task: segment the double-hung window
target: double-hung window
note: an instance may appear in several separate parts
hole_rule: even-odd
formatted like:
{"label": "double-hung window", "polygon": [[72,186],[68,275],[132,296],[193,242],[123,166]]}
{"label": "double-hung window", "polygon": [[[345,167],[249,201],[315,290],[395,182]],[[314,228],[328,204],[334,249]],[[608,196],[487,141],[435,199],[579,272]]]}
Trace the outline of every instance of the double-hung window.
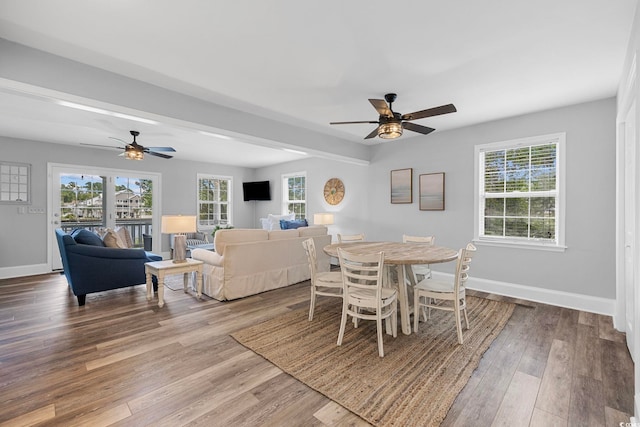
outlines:
{"label": "double-hung window", "polygon": [[295,213],[295,219],[306,219],[306,172],[299,172],[290,174],[282,175],[282,193],[283,197],[282,202],[282,214]]}
{"label": "double-hung window", "polygon": [[565,133],[554,134],[475,146],[476,171],[475,238],[477,242],[490,244],[559,250],[564,250],[564,155]]}
{"label": "double-hung window", "polygon": [[227,225],[232,224],[232,214],[231,210],[232,202],[232,177],[199,174],[197,175],[198,187],[198,229],[211,229],[218,225]]}

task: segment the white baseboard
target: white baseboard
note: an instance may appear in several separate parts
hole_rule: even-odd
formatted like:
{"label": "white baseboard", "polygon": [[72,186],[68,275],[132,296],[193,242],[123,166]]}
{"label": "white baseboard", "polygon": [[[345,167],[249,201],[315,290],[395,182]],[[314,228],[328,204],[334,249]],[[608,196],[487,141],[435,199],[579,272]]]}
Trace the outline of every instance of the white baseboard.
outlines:
{"label": "white baseboard", "polygon": [[36,264],[34,265],[26,265],[20,266],[6,267],[0,268],[0,279],[3,279],[36,275],[42,274],[46,274],[51,272],[50,268],[48,264]]}
{"label": "white baseboard", "polygon": [[[467,283],[467,288],[536,302],[563,307],[610,316],[613,316],[615,312],[615,300],[541,288],[496,281],[492,280],[470,277]],[[446,280],[453,280],[453,274],[432,271],[433,279]]]}

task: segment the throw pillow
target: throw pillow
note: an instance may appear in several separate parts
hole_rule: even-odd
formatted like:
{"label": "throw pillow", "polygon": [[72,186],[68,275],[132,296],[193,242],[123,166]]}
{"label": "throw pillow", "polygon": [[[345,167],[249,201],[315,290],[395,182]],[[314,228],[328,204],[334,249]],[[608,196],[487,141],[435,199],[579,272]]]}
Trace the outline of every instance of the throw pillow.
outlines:
{"label": "throw pillow", "polygon": [[118,233],[111,229],[107,227],[106,232],[103,238],[103,242],[106,247],[115,248],[127,248],[126,244],[122,241]]}
{"label": "throw pillow", "polygon": [[115,230],[115,231],[119,237],[121,242],[124,246],[126,248],[131,248],[133,247],[133,243],[129,230],[125,227],[120,227]]}
{"label": "throw pillow", "polygon": [[95,246],[99,246],[104,247],[104,244],[101,238],[95,233],[89,230],[85,229],[76,229],[72,231],[71,235],[77,243]]}
{"label": "throw pillow", "polygon": [[271,223],[270,222],[268,218],[260,218],[261,228],[264,230],[270,230]]}
{"label": "throw pillow", "polygon": [[293,214],[279,215],[268,214],[268,219],[270,223],[270,227],[269,230],[275,230],[280,229],[280,220],[285,220],[290,221],[295,219],[295,214],[291,213]]}
{"label": "throw pillow", "polygon": [[290,220],[292,221],[284,220],[280,220],[280,228],[284,230],[291,229],[296,229],[302,227],[307,227],[308,223],[306,219],[301,219],[303,220]]}

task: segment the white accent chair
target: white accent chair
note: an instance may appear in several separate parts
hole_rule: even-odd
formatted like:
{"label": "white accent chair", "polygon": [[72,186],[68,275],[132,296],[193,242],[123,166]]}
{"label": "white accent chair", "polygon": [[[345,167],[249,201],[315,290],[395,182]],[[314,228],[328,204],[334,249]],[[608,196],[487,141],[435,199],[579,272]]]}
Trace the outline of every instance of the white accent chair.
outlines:
{"label": "white accent chair", "polygon": [[309,321],[313,320],[314,309],[317,296],[325,296],[342,298],[342,275],[340,271],[318,271],[318,265],[315,244],[313,238],[302,241],[302,244],[308,257],[311,276],[310,280],[311,284],[310,288],[311,292],[309,314]]}
{"label": "white accent chair", "polygon": [[[403,237],[403,243],[423,243],[432,246],[435,244],[435,236],[413,236],[404,234]],[[421,280],[422,279],[431,279],[432,275],[431,268],[429,264],[416,264],[411,266],[412,271],[415,276],[422,276]]]}
{"label": "white accent chair", "polygon": [[341,267],[343,286],[343,305],[340,329],[337,343],[338,347],[342,344],[348,316],[352,316],[355,329],[358,325],[358,319],[375,320],[377,325],[377,339],[379,356],[384,358],[382,320],[390,322],[394,338],[397,337],[397,290],[393,288],[383,287],[384,252],[368,255],[357,255],[346,251],[342,248],[337,248]]}
{"label": "white accent chair", "polygon": [[430,318],[430,309],[434,309],[450,311],[454,312],[459,345],[463,344],[461,311],[464,315],[467,328],[469,330],[469,322],[466,309],[466,302],[465,285],[468,278],[468,273],[471,261],[476,251],[476,247],[470,243],[464,248],[459,250],[457,259],[455,276],[453,283],[429,279],[424,279],[417,284],[414,288],[414,331],[418,332],[419,316],[419,310],[428,308]]}
{"label": "white accent chair", "polygon": [[365,234],[347,235],[337,234],[338,243],[347,243],[351,242],[364,241],[365,239]]}

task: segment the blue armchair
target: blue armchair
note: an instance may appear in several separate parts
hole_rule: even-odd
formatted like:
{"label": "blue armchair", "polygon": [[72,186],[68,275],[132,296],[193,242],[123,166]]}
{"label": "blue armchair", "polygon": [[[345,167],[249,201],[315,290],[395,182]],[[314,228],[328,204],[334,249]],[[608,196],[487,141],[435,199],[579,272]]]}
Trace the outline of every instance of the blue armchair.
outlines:
{"label": "blue armchair", "polygon": [[83,229],[74,230],[70,235],[59,229],[55,230],[65,275],[68,283],[80,306],[85,304],[86,294],[146,283],[144,263],[162,260],[162,257],[140,249],[125,249],[105,247],[99,236],[89,230]]}

